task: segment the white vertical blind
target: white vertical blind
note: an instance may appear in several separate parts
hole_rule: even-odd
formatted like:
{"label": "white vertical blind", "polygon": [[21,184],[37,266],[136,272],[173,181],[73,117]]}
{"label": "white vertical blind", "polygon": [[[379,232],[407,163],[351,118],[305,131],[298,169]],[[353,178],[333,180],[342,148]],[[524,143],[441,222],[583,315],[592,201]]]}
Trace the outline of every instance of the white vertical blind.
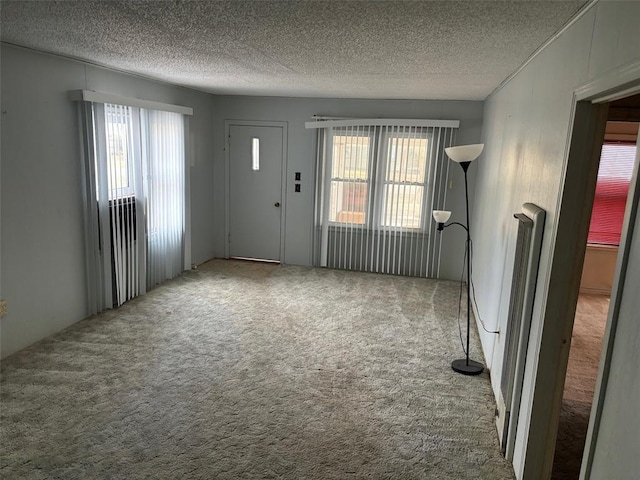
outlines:
{"label": "white vertical blind", "polygon": [[84,167],[83,183],[85,195],[85,210],[89,304],[89,314],[119,305],[136,296],[146,292],[147,284],[154,285],[179,274],[184,270],[185,254],[186,183],[185,170],[185,122],[182,114],[162,111],[148,110],[123,105],[82,102],[79,107],[82,135],[81,151]]}
{"label": "white vertical blind", "polygon": [[[80,131],[80,153],[82,168],[83,211],[85,222],[85,250],[88,310],[89,315],[95,314],[112,305],[111,288],[111,283],[104,284],[105,260],[102,253],[106,247],[110,250],[110,242],[105,245],[103,231],[100,226],[101,215],[98,192],[97,155],[96,145],[98,141],[94,129],[96,122],[93,105],[87,102],[78,102],[78,115]],[[105,237],[109,242],[109,235]]]}
{"label": "white vertical blind", "polygon": [[360,120],[349,126],[344,122],[327,122],[329,126],[319,130],[317,141],[316,230],[314,241],[314,261],[316,265],[345,269],[418,276],[438,277],[440,240],[434,241],[435,227],[430,220],[433,204],[442,207],[445,201],[448,166],[443,148],[452,145],[455,127],[449,124],[428,126],[422,121],[404,125],[394,121],[372,121],[370,125]]}
{"label": "white vertical blind", "polygon": [[184,123],[182,115],[169,112],[149,111],[147,116],[148,122],[148,148],[146,162],[148,166],[148,174],[145,191],[145,196],[147,203],[147,281],[149,285],[155,285],[180,274],[183,270],[183,244],[185,220],[184,195],[185,178],[184,141]]}
{"label": "white vertical blind", "polygon": [[111,234],[111,247],[114,281],[114,304],[119,305],[141,293],[142,287],[139,277],[140,252],[138,247],[137,198],[141,198],[140,181],[140,153],[138,119],[138,110],[128,106],[104,104],[106,149],[105,155],[100,157],[107,165],[98,167],[98,175],[104,167],[106,171],[109,211],[109,230]]}

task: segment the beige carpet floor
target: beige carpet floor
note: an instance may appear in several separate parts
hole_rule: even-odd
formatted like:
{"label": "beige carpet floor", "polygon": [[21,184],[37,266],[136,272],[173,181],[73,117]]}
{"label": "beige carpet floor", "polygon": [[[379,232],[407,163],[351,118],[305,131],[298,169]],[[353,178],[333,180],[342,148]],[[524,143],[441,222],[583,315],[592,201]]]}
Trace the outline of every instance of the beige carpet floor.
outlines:
{"label": "beige carpet floor", "polygon": [[[456,323],[458,285],[451,282],[300,267],[257,264],[235,261],[213,261],[113,310],[81,322],[4,360],[1,365],[1,479],[144,479],[492,479],[513,479],[512,469],[500,454],[494,423],[494,405],[488,374],[469,378],[450,371],[450,360],[462,356]],[[480,357],[476,331],[471,345],[475,356]]]}
{"label": "beige carpet floor", "polygon": [[573,330],[558,430],[552,477],[553,480],[577,480],[579,476],[598,371],[609,305],[609,296],[581,294],[578,300]]}

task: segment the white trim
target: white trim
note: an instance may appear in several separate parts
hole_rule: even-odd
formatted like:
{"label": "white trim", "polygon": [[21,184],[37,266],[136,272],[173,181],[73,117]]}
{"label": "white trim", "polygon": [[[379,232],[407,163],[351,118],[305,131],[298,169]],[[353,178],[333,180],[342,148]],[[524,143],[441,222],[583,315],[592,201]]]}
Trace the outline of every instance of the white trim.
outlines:
{"label": "white trim", "polygon": [[305,128],[310,129],[334,127],[369,126],[396,126],[419,127],[431,127],[454,128],[459,128],[461,122],[457,120],[438,120],[416,119],[349,119],[345,120],[326,120],[305,122]]}
{"label": "white trim", "polygon": [[640,92],[640,60],[618,68],[617,68],[586,83],[575,89],[576,101],[589,100],[593,103],[604,103],[627,97],[636,94]]}
{"label": "white trim", "polygon": [[183,106],[168,104],[121,96],[105,93],[97,92],[89,90],[74,90],[69,92],[70,99],[77,101],[87,101],[97,103],[110,103],[140,108],[178,113],[185,115],[193,115],[193,108]]}

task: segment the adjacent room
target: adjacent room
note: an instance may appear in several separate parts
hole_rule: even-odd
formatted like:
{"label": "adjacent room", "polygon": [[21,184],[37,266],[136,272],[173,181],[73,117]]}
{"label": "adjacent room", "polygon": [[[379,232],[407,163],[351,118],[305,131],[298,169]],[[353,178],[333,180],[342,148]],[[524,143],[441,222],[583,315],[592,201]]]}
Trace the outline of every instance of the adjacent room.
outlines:
{"label": "adjacent room", "polygon": [[624,236],[623,228],[627,200],[632,179],[636,156],[638,132],[640,127],[640,95],[633,95],[610,103],[598,167],[598,174],[581,277],[579,294],[573,328],[556,445],[552,478],[560,480],[577,478],[580,471],[603,345],[621,240]]}
{"label": "adjacent room", "polygon": [[[640,188],[637,149],[625,157],[626,188],[615,207],[599,201],[604,184],[597,168],[609,145],[636,146],[640,71],[640,3],[620,1],[340,1],[336,0],[146,1],[1,1],[0,328],[0,475],[4,478],[368,478],[455,479],[634,478],[639,466],[640,420],[634,400],[639,396],[637,308]],[[595,330],[581,321],[586,309],[598,309],[597,353],[583,347]],[[595,229],[612,218],[621,226],[613,241]],[[617,254],[606,266],[593,256],[615,248]],[[584,351],[590,360],[584,371],[575,368]]]}

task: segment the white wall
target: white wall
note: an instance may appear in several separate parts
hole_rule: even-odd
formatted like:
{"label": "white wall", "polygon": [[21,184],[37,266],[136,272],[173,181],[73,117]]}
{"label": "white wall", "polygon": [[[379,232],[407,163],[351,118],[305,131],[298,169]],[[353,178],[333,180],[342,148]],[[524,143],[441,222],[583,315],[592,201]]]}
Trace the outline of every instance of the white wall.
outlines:
{"label": "white wall", "polygon": [[[473,229],[475,241],[474,275],[479,310],[488,328],[497,327],[504,332],[508,312],[512,267],[517,228],[513,213],[518,212],[524,202],[533,202],[548,211],[531,333],[532,343],[528,351],[522,407],[514,463],[517,475],[522,474],[528,429],[543,321],[545,292],[553,249],[560,197],[563,181],[562,177],[572,118],[573,92],[577,87],[601,76],[611,70],[637,61],[640,57],[640,2],[606,2],[597,4],[541,52],[513,78],[485,102],[483,140],[486,145],[477,177]],[[504,346],[502,338],[479,331],[489,366],[493,371],[492,380],[494,391],[498,393]],[[614,475],[610,478],[632,478]],[[640,325],[635,322],[636,333]]]}
{"label": "white wall", "polygon": [[606,295],[610,295],[614,279],[616,262],[618,253],[618,247],[611,245],[588,244],[586,248],[585,256],[580,285],[580,293]]}
{"label": "white wall", "polygon": [[2,162],[1,193],[1,270],[2,297],[8,301],[8,315],[0,320],[0,354],[4,357],[86,317],[86,291],[78,130],[75,104],[68,99],[68,90],[87,89],[161,102],[191,106],[194,110],[191,124],[194,157],[190,174],[191,190],[192,258],[196,264],[212,257],[215,226],[213,222],[213,173],[211,128],[213,123],[212,97],[206,94],[147,80],[84,64],[9,46],[1,45],[1,158]]}
{"label": "white wall", "polygon": [[[304,265],[311,264],[315,154],[314,145],[315,131],[305,129],[303,124],[315,114],[329,116],[371,118],[418,118],[452,120],[461,120],[456,143],[479,143],[482,124],[482,102],[447,101],[315,99],[229,96],[221,96],[214,99],[215,121],[213,127],[215,154],[215,182],[213,188],[215,196],[215,225],[224,225],[224,122],[229,119],[242,120],[285,121],[288,125],[288,155],[286,212],[285,263]],[[450,229],[445,232],[446,240],[443,245],[440,277],[450,279],[460,278],[465,237],[462,231]],[[453,220],[464,220],[464,186],[461,168],[451,168],[451,176],[455,187],[447,192],[447,208],[454,212]],[[215,254],[219,257],[224,256],[224,231],[218,228],[215,238]],[[298,170],[302,175],[301,193],[294,193],[294,174]],[[470,169],[470,196],[474,195],[475,169],[472,165]]]}

